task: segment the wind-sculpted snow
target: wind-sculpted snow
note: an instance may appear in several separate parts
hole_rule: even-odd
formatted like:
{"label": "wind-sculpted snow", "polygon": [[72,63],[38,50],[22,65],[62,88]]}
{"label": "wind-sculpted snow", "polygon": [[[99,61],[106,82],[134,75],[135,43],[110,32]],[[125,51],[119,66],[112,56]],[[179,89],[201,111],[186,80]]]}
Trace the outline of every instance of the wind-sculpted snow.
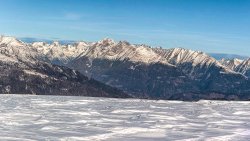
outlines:
{"label": "wind-sculpted snow", "polygon": [[0,123],[0,128],[1,140],[62,140],[100,140],[123,141],[127,140],[131,141],[136,140],[144,141],[151,140],[206,140],[248,140],[250,137],[250,102],[207,101],[192,102],[170,101],[158,101],[126,99],[91,98],[85,97],[68,97],[46,96],[30,96],[8,95],[0,95]]}

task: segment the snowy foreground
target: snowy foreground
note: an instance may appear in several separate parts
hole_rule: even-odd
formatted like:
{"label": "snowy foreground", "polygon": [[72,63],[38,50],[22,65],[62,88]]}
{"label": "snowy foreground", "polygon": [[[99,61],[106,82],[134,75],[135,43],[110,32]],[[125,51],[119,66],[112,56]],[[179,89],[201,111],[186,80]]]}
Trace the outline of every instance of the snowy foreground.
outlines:
{"label": "snowy foreground", "polygon": [[97,140],[109,140],[129,141],[138,140],[142,141],[153,140],[241,140],[250,140],[250,102],[237,102],[215,101],[184,102],[176,101],[158,101],[126,99],[88,98],[90,97],[69,97],[47,96],[32,96],[10,95],[0,95],[0,140],[88,140],[92,141]]}

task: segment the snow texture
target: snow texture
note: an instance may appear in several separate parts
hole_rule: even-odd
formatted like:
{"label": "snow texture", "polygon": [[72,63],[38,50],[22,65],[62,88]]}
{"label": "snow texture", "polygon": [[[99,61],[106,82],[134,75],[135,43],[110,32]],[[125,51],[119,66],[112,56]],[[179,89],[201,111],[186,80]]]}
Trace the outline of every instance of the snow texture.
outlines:
{"label": "snow texture", "polygon": [[161,141],[172,140],[249,140],[250,136],[250,102],[211,101],[188,102],[174,101],[156,101],[146,100],[124,99],[93,98],[85,97],[69,97],[47,96],[31,96],[9,95],[0,95],[0,106],[0,128],[1,140],[21,140],[25,141],[36,140],[84,140],[97,141],[102,140],[117,141],[115,140],[123,141],[127,140],[132,141],[138,141],[159,140]]}

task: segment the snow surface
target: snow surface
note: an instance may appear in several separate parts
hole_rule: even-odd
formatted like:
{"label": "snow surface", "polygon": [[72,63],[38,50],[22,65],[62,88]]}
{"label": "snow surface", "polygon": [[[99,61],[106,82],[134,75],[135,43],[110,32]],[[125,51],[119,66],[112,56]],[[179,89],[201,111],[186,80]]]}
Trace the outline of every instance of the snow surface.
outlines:
{"label": "snow surface", "polygon": [[0,100],[0,130],[1,140],[88,140],[92,141],[105,140],[113,141],[116,140],[123,141],[127,140],[131,141],[136,140],[144,141],[153,140],[223,140],[249,140],[250,136],[250,102],[237,102],[215,101],[184,102],[178,101],[159,101],[145,100],[123,99],[94,98],[84,97],[70,97],[46,96],[0,95]]}

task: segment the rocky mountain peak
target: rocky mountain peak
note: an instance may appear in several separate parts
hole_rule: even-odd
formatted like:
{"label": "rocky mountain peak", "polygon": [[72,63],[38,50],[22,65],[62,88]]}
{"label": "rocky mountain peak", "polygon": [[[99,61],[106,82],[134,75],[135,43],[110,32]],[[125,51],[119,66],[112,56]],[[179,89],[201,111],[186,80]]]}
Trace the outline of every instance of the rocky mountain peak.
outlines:
{"label": "rocky mountain peak", "polygon": [[168,60],[175,65],[181,64],[189,62],[190,64],[191,62],[193,66],[200,65],[208,65],[208,66],[215,63],[218,64],[217,60],[204,53],[199,51],[195,51],[187,49],[181,48],[174,48],[172,49],[166,50],[161,54]]}
{"label": "rocky mountain peak", "polygon": [[84,47],[89,45],[90,44],[84,41],[80,41],[74,44],[77,46],[79,46]]}
{"label": "rocky mountain peak", "polygon": [[105,47],[115,45],[116,43],[113,39],[107,38],[103,38],[105,39],[99,41],[94,45],[96,46],[100,46]]}
{"label": "rocky mountain peak", "polygon": [[45,42],[36,42],[32,43],[32,46],[37,47],[42,47],[47,45],[47,43]]}
{"label": "rocky mountain peak", "polygon": [[60,46],[60,43],[57,41],[55,41],[50,45],[55,46]]}
{"label": "rocky mountain peak", "polygon": [[132,45],[127,41],[119,41],[118,44],[119,45],[127,46]]}
{"label": "rocky mountain peak", "polygon": [[12,46],[22,46],[25,44],[23,42],[19,40],[14,37],[6,36],[0,36],[0,44],[4,44]]}
{"label": "rocky mountain peak", "polygon": [[219,61],[221,64],[231,69],[232,70],[234,70],[244,61],[236,58],[233,59],[223,59]]}

